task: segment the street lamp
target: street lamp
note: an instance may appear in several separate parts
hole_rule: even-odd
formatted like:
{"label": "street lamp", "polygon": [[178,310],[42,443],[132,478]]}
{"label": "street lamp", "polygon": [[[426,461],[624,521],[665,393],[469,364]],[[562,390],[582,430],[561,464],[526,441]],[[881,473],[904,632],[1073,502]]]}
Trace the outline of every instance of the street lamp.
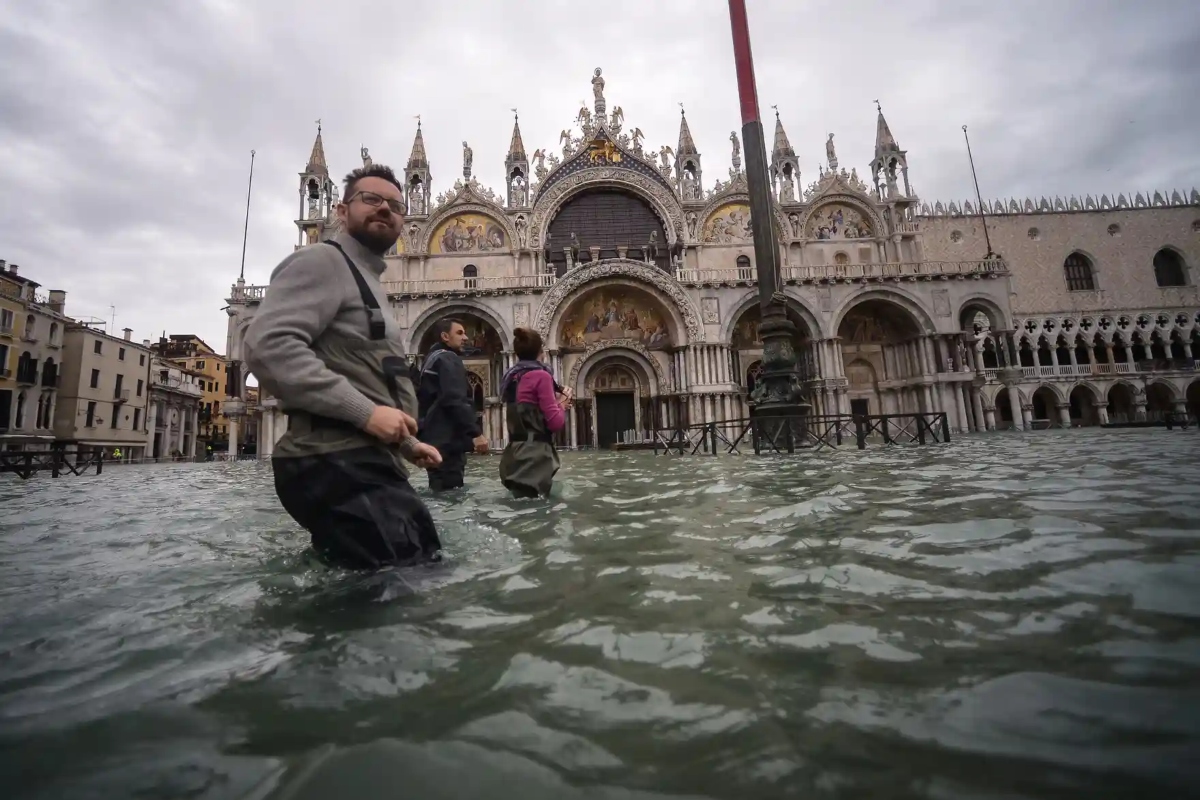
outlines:
{"label": "street lamp", "polygon": [[[786,297],[779,289],[778,245],[774,229],[774,216],[767,165],[764,130],[760,118],[745,4],[745,0],[729,0],[729,4],[746,161],[746,177],[750,201],[751,219],[762,322],[759,329],[763,342],[763,370],[754,390],[755,416],[762,418],[796,417],[808,414],[812,407],[801,396],[801,384],[797,369],[797,355],[792,343],[796,329],[787,316]],[[773,440],[784,422],[767,426],[766,436]]]}

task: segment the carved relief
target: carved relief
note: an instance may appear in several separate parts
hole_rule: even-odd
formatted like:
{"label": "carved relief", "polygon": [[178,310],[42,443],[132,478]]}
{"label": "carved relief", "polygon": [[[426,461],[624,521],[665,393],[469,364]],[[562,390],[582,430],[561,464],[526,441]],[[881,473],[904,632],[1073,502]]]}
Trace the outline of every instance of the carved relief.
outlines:
{"label": "carved relief", "polygon": [[605,350],[617,348],[629,350],[638,353],[650,364],[654,371],[658,382],[660,395],[674,391],[673,384],[669,381],[664,373],[661,365],[648,349],[636,341],[619,339],[599,341],[589,346],[582,355],[575,362],[570,372],[566,386],[572,387],[577,385],[579,374],[583,366],[599,353]]}
{"label": "carved relief", "polygon": [[718,297],[706,297],[701,299],[701,311],[704,324],[720,324]]}
{"label": "carved relief", "polygon": [[699,315],[689,298],[675,281],[660,269],[638,262],[626,260],[611,260],[592,266],[580,267],[568,273],[547,292],[537,314],[535,326],[544,339],[549,341],[551,323],[564,300],[589,282],[608,277],[631,278],[651,285],[667,296],[672,301],[684,320],[688,341],[697,342],[703,339]]}
{"label": "carved relief", "polygon": [[527,303],[516,303],[513,307],[513,321],[514,327],[528,327],[530,323],[530,305]]}
{"label": "carved relief", "polygon": [[936,316],[947,317],[951,316],[951,308],[947,290],[936,290],[932,292],[933,308]]}

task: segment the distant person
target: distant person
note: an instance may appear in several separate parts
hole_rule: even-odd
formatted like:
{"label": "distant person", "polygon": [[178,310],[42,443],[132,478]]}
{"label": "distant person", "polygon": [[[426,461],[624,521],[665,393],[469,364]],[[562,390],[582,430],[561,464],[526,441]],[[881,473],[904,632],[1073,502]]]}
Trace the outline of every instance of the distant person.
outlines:
{"label": "distant person", "polygon": [[341,567],[368,568],[440,559],[441,545],[432,517],[408,481],[403,458],[420,467],[435,467],[442,461],[436,449],[415,439],[417,404],[397,324],[379,279],[386,266],[382,256],[400,236],[404,208],[401,187],[391,168],[378,164],[355,170],[345,177],[344,198],[335,211],[345,230],[332,240],[300,249],[283,260],[272,274],[269,288],[250,326],[245,341],[247,366],[290,416],[288,429],[275,448],[272,460],[276,491],[286,511],[311,534],[313,547],[322,558]]}
{"label": "distant person", "polygon": [[499,473],[502,482],[516,497],[529,498],[548,495],[555,475],[560,467],[560,460],[552,436],[563,428],[572,399],[570,391],[559,389],[553,377],[541,359],[543,343],[539,332],[526,328],[517,328],[514,332],[514,350],[519,360],[502,378],[500,395],[507,408],[507,423],[508,443],[503,452]]}
{"label": "distant person", "polygon": [[422,441],[436,448],[442,456],[440,465],[427,469],[430,489],[436,493],[463,487],[467,453],[473,451],[482,454],[488,453],[488,443],[481,430],[467,378],[467,372],[461,356],[467,337],[463,323],[456,319],[443,319],[433,327],[438,340],[429,351],[421,367],[418,395],[419,403],[419,436]]}

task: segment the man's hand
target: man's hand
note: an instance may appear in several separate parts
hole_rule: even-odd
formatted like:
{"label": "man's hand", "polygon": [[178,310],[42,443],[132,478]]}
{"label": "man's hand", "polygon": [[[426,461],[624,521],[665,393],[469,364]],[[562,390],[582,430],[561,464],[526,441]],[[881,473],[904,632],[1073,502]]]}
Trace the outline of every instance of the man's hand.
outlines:
{"label": "man's hand", "polygon": [[404,457],[419,468],[432,469],[441,465],[442,459],[439,451],[429,444],[417,442],[413,446],[402,451]]}
{"label": "man's hand", "polygon": [[475,454],[487,454],[489,451],[489,443],[485,436],[481,435],[473,440]]}
{"label": "man's hand", "polygon": [[409,436],[417,434],[417,423],[411,416],[398,409],[385,406],[377,406],[372,413],[364,429],[369,434],[385,442],[396,443]]}

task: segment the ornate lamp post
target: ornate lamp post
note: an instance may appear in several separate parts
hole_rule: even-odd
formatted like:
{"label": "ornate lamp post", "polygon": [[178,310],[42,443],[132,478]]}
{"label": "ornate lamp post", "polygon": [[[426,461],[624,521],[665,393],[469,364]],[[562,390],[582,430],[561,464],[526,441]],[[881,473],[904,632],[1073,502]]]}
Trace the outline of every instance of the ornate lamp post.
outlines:
{"label": "ornate lamp post", "polygon": [[[789,417],[809,414],[811,406],[801,398],[801,384],[797,369],[797,356],[792,341],[796,329],[787,317],[785,296],[779,289],[778,246],[774,228],[774,218],[767,165],[764,130],[760,118],[745,4],[745,0],[729,0],[729,4],[740,105],[753,238],[762,322],[759,329],[763,342],[763,370],[754,392],[756,417]],[[773,425],[765,432],[772,439],[778,427]]]}

